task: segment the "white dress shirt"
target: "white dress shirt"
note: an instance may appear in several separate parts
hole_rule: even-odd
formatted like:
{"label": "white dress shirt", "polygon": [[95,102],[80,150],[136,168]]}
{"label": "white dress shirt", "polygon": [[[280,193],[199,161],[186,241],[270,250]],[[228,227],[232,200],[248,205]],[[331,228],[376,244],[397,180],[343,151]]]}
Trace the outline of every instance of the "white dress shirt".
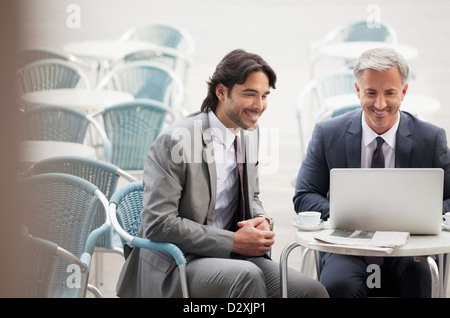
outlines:
{"label": "white dress shirt", "polygon": [[238,193],[238,172],[233,142],[234,144],[235,135],[231,130],[225,127],[212,111],[208,111],[208,115],[211,131],[214,153],[215,162],[217,177],[217,189],[215,211],[213,219],[213,227],[228,229],[231,225],[232,219],[237,207]]}
{"label": "white dress shirt", "polygon": [[364,118],[364,113],[363,111],[362,120],[362,134],[361,157],[361,168],[371,168],[372,155],[376,148],[377,143],[375,139],[379,136],[383,138],[385,142],[383,143],[382,148],[385,159],[385,168],[395,168],[395,154],[396,134],[399,124],[400,118],[400,114],[397,120],[393,127],[391,127],[388,131],[381,135],[379,135],[376,133],[369,127]]}

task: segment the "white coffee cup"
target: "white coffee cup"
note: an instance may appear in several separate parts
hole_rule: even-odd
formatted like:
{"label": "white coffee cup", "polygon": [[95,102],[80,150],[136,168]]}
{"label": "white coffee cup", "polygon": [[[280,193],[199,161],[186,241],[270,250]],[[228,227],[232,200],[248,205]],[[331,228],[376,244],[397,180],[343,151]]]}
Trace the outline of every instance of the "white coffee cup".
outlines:
{"label": "white coffee cup", "polygon": [[446,212],[443,217],[443,222],[446,227],[450,227],[450,212]]}
{"label": "white coffee cup", "polygon": [[[296,220],[298,225],[307,227],[310,226],[316,226],[320,224],[320,220],[321,214],[320,212],[312,211],[303,211],[305,212],[300,212],[297,214],[297,218]],[[449,219],[450,221],[450,216]]]}

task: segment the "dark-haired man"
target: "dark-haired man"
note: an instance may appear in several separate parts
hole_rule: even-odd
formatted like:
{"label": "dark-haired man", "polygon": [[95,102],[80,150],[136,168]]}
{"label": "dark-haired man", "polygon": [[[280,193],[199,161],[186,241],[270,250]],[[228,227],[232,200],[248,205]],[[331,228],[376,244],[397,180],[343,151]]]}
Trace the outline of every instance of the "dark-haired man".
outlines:
{"label": "dark-haired man", "polygon": [[[158,241],[167,241],[175,244],[186,254],[189,291],[191,297],[276,297],[280,295],[279,266],[267,257],[266,253],[270,251],[275,236],[271,228],[271,220],[266,214],[259,199],[257,148],[258,144],[257,120],[266,109],[270,88],[275,88],[276,76],[273,70],[260,56],[240,50],[234,50],[225,56],[208,82],[208,94],[203,103],[201,110],[178,121],[159,136],[149,150],[143,175],[144,189],[144,206],[139,236]],[[122,297],[181,297],[180,280],[175,261],[162,252],[134,248],[125,263],[118,285],[118,295]],[[328,297],[326,290],[320,283],[297,272],[290,271],[288,296],[293,297]]]}

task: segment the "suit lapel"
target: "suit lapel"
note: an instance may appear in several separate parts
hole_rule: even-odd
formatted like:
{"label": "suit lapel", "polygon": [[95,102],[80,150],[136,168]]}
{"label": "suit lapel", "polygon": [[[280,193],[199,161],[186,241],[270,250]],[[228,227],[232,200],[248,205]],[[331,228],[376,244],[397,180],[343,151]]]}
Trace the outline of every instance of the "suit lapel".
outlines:
{"label": "suit lapel", "polygon": [[362,128],[361,123],[362,111],[359,112],[356,112],[351,121],[350,127],[347,134],[346,139],[346,152],[347,162],[348,168],[361,168],[361,148]]}
{"label": "suit lapel", "polygon": [[412,146],[412,141],[411,132],[409,126],[409,119],[404,113],[400,111],[400,120],[398,130],[396,136],[395,164],[395,168],[406,168],[410,166],[410,157]]}
{"label": "suit lapel", "polygon": [[209,180],[210,190],[211,196],[208,208],[207,219],[206,221],[208,225],[213,225],[213,218],[215,210],[215,206],[217,190],[217,175],[215,163],[211,131],[207,113],[203,113],[202,120],[201,132],[202,140],[202,164],[207,164],[209,175]]}

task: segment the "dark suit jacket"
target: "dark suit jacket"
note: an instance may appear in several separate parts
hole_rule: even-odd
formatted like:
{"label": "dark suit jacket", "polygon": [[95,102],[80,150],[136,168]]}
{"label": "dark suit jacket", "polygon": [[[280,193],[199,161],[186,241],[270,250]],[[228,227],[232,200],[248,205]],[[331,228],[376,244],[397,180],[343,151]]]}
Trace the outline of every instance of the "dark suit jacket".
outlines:
{"label": "dark suit jacket", "polygon": [[[315,128],[309,145],[307,154],[301,166],[297,179],[294,201],[295,211],[321,211],[323,219],[327,219],[329,214],[329,202],[328,197],[330,172],[331,168],[361,168],[361,149],[362,127],[361,122],[362,110],[357,110],[349,113],[317,124]],[[450,212],[450,154],[444,129],[423,121],[406,112],[400,111],[400,121],[396,137],[395,162],[395,168],[442,168],[444,172],[444,185],[443,212]]]}

